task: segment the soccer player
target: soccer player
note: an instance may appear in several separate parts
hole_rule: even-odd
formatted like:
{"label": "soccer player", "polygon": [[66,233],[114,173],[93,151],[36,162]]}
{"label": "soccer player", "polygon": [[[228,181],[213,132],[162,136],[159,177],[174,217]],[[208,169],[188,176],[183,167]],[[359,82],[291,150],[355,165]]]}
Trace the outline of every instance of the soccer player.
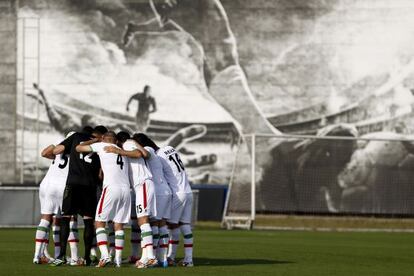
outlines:
{"label": "soccer player", "polygon": [[177,181],[177,185],[173,190],[173,197],[171,217],[169,220],[170,236],[170,244],[168,256],[169,263],[174,264],[175,260],[176,252],[179,241],[179,237],[180,229],[184,239],[185,258],[179,263],[180,266],[189,267],[194,266],[193,261],[193,235],[191,226],[192,210],[193,197],[187,174],[183,162],[182,162],[178,152],[171,146],[167,146],[158,150],[157,153],[163,160],[167,161],[171,168]]}
{"label": "soccer player", "polygon": [[146,131],[147,128],[149,124],[149,114],[157,111],[155,99],[150,95],[151,89],[150,85],[146,85],[143,92],[141,93],[137,93],[131,96],[127,103],[126,110],[129,111],[129,107],[130,103],[134,100],[138,100],[138,109],[136,115],[136,126],[138,130],[142,131]]}
{"label": "soccer player", "polygon": [[[46,241],[48,240],[50,225],[52,224],[53,216],[54,215],[60,216],[63,193],[65,186],[68,173],[68,168],[69,156],[66,154],[59,154],[55,156],[52,151],[56,146],[52,144],[42,150],[42,157],[53,159],[52,163],[49,168],[48,171],[40,184],[39,195],[41,210],[41,219],[36,232],[36,240],[35,251],[33,261],[36,264],[47,263],[51,260],[45,257],[43,253],[47,245]],[[74,133],[70,132],[66,137],[68,137]]]}
{"label": "soccer player", "polygon": [[[130,240],[131,246],[131,255],[127,258],[127,263],[134,264],[139,260],[139,251],[141,240],[141,233],[140,228],[138,224],[138,220],[136,210],[136,200],[135,202],[136,194],[132,185],[130,190],[131,198],[131,214],[130,218],[131,234]],[[129,133],[124,131],[120,131],[117,135],[117,144],[121,149],[125,142],[131,138]]]}
{"label": "soccer player", "polygon": [[[171,217],[172,191],[165,177],[166,171],[172,172],[170,167],[154,152],[160,148],[143,133],[133,134],[133,139],[150,153],[150,158],[146,159],[152,174],[155,187],[156,202],[157,210],[157,214],[153,223],[152,221],[152,228],[154,240],[154,249],[156,248],[157,256],[161,266],[166,267],[168,266],[167,255],[169,238],[167,225],[167,221]],[[172,185],[177,185],[174,177]]]}
{"label": "soccer player", "polygon": [[84,241],[85,247],[84,262],[87,266],[91,264],[90,254],[95,233],[94,228],[94,220],[97,203],[97,187],[100,181],[99,179],[100,163],[99,158],[95,153],[83,154],[79,154],[76,150],[76,146],[82,143],[88,145],[100,141],[100,136],[108,131],[104,126],[96,126],[93,132],[95,139],[85,126],[84,132],[77,132],[66,139],[59,145],[57,145],[53,151],[54,154],[70,154],[70,159],[68,176],[64,193],[62,206],[61,233],[60,239],[61,243],[61,252],[52,265],[59,266],[65,263],[66,248],[69,234],[70,222],[70,217],[74,215],[82,215],[85,227],[84,232]]}
{"label": "soccer player", "polygon": [[149,152],[133,140],[129,139],[124,142],[121,149],[114,147],[106,147],[106,151],[129,157],[129,163],[131,167],[130,172],[130,178],[133,185],[136,197],[135,200],[137,217],[141,232],[141,242],[142,254],[140,259],[136,263],[136,268],[146,268],[158,266],[158,262],[154,254],[152,229],[150,223],[150,218],[156,216],[156,207],[154,189],[154,184],[152,180],[152,175],[146,164],[145,158],[149,157]]}
{"label": "soccer player", "polygon": [[192,205],[193,199],[192,193],[187,174],[183,163],[177,151],[171,146],[160,148],[149,138],[145,135],[141,133],[141,137],[145,137],[141,141],[147,146],[153,147],[157,154],[170,169],[165,171],[164,175],[172,190],[173,194],[171,216],[168,222],[170,230],[170,236],[168,258],[168,264],[171,266],[175,265],[175,258],[180,235],[180,229],[184,239],[185,256],[183,261],[178,264],[182,266],[189,267],[194,266],[193,261],[193,236],[191,226]]}
{"label": "soccer player", "polygon": [[104,148],[111,145],[116,147],[116,134],[111,131],[104,134],[102,142],[85,145],[80,145],[76,146],[76,151],[82,153],[96,152],[100,158],[102,169],[104,175],[103,186],[103,190],[98,205],[95,218],[96,224],[96,238],[101,254],[101,259],[97,267],[104,267],[111,263],[111,257],[108,248],[108,237],[105,228],[107,222],[114,221],[115,239],[115,255],[114,262],[116,267],[120,267],[122,262],[122,253],[124,245],[124,224],[128,223],[130,214],[131,205],[130,194],[129,171],[129,162],[127,158],[120,155],[106,152]]}

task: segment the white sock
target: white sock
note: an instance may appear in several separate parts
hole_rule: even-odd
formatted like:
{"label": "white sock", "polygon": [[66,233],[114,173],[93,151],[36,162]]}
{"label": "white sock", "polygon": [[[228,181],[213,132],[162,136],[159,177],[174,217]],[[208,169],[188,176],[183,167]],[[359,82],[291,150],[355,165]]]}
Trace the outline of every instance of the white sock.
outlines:
{"label": "white sock", "polygon": [[53,225],[52,229],[53,233],[54,249],[54,257],[57,258],[59,256],[61,247],[60,240],[60,226]]}
{"label": "white sock", "polygon": [[174,229],[170,229],[169,242],[168,258],[172,259],[174,260],[176,256],[177,248],[179,244],[180,230],[180,228],[176,228]]}
{"label": "white sock", "polygon": [[151,227],[149,223],[146,223],[140,226],[141,232],[141,246],[143,253],[140,260],[144,260],[144,256],[149,259],[151,259],[155,258],[153,250],[153,240],[152,231]]}
{"label": "white sock", "polygon": [[[139,253],[139,246],[141,242],[141,232],[139,227],[135,224],[132,224],[131,227],[131,240],[132,256],[137,258]],[[134,223],[134,222],[136,223],[136,220],[132,222]]]}
{"label": "white sock", "polygon": [[41,253],[42,251],[43,253],[43,254],[46,258],[51,259],[52,259],[52,258],[48,251],[49,239],[49,233],[47,233],[45,241],[42,247]]}
{"label": "white sock", "polygon": [[71,254],[71,260],[76,261],[78,260],[78,252],[79,236],[78,232],[77,221],[70,221],[70,231],[68,239],[68,242],[70,246]]}
{"label": "white sock", "polygon": [[122,253],[124,246],[124,230],[119,230],[115,232],[115,263],[117,264],[121,264],[122,262]]}
{"label": "white sock", "polygon": [[43,251],[45,247],[45,244],[50,224],[50,222],[46,220],[42,219],[41,219],[36,231],[35,242],[35,249],[34,258],[39,258],[43,255]]}
{"label": "white sock", "polygon": [[107,234],[105,228],[97,228],[96,231],[97,246],[99,247],[101,254],[101,259],[105,259],[109,257],[110,256],[109,253],[107,245],[108,245],[108,239]]}
{"label": "white sock", "polygon": [[168,249],[169,239],[168,229],[166,225],[161,227],[160,226],[159,231],[160,237],[158,249],[157,254],[157,258],[162,262],[166,261],[167,259],[167,253]]}
{"label": "white sock", "polygon": [[95,235],[93,242],[91,250],[91,256],[93,256],[97,257],[97,244],[96,237]]}
{"label": "white sock", "polygon": [[159,237],[159,230],[158,226],[154,226],[150,227],[152,228],[153,239],[153,243],[154,255],[157,255],[157,253],[156,253],[158,249]]}
{"label": "white sock", "polygon": [[188,262],[192,262],[193,258],[193,236],[191,227],[189,224],[185,224],[180,226],[184,239],[184,248],[185,254],[184,261]]}
{"label": "white sock", "polygon": [[112,257],[116,256],[115,255],[115,240],[114,223],[112,222],[108,222],[107,229],[108,234],[109,252]]}

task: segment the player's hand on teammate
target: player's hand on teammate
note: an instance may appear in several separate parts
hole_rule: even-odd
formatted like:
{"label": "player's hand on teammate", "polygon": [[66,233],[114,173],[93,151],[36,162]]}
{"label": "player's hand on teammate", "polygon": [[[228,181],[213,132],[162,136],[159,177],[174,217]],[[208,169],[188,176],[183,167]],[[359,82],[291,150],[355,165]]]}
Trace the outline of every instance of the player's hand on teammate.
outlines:
{"label": "player's hand on teammate", "polygon": [[105,146],[104,148],[105,152],[110,153],[118,154],[120,153],[119,148],[118,148],[114,146]]}

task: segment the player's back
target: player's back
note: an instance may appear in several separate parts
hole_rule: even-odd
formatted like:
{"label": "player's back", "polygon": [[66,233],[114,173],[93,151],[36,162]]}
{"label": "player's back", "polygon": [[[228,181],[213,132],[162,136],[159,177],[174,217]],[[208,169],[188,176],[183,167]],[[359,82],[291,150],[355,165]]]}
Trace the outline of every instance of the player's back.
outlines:
{"label": "player's back", "polygon": [[148,146],[147,147],[143,147],[150,153],[150,156],[146,161],[150,169],[152,175],[152,179],[154,183],[156,196],[157,195],[169,195],[171,194],[171,190],[164,176],[163,166],[162,164],[161,157],[159,157],[156,153],[153,148],[152,148]]}
{"label": "player's back", "polygon": [[76,185],[89,186],[93,187],[98,185],[100,181],[98,175],[99,175],[100,163],[98,156],[93,152],[88,154],[82,153],[78,153],[76,150],[76,146],[82,143],[91,139],[91,135],[77,132],[72,135],[63,141],[61,144],[65,146],[64,154],[70,154],[70,160],[67,181],[67,185]]}
{"label": "player's back", "polygon": [[118,147],[114,144],[102,142],[91,144],[92,150],[97,153],[100,159],[101,165],[103,172],[104,176],[103,185],[104,187],[111,186],[116,186],[129,189],[129,161],[126,157],[112,153],[108,153],[103,149],[107,146],[111,146]]}
{"label": "player's back", "polygon": [[[137,185],[142,184],[148,179],[152,179],[152,175],[146,163],[145,159],[141,158],[127,158],[129,159],[130,169],[130,173],[132,180],[132,185]],[[132,151],[137,149],[136,143],[134,140],[130,139],[123,144],[123,149],[127,151]]]}
{"label": "player's back", "polygon": [[184,165],[178,153],[174,148],[170,146],[165,147],[161,148],[157,151],[157,155],[167,161],[177,181],[177,188],[176,193],[192,193],[191,188],[188,180],[188,176],[185,170]]}

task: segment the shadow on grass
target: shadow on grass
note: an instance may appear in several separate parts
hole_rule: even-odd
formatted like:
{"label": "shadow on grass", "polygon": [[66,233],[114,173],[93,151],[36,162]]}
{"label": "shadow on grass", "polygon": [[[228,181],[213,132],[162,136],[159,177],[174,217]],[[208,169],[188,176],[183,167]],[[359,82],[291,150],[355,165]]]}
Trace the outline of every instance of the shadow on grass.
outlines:
{"label": "shadow on grass", "polygon": [[273,260],[267,259],[225,259],[203,258],[196,258],[195,257],[194,262],[196,266],[230,266],[251,265],[264,265],[285,264],[292,264],[296,262],[288,261]]}

